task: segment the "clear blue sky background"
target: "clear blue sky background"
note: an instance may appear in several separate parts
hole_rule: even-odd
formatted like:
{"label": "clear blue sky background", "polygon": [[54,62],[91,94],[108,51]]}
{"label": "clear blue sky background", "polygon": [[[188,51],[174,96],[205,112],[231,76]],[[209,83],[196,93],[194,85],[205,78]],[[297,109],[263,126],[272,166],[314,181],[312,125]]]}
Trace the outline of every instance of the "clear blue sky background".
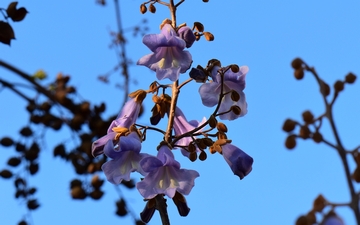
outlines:
{"label": "clear blue sky background", "polygon": [[[349,71],[360,75],[360,25],[360,2],[355,0],[339,1],[269,1],[265,0],[251,1],[210,1],[206,4],[199,0],[185,1],[178,11],[178,24],[185,22],[191,25],[195,20],[205,24],[205,29],[215,35],[215,42],[199,41],[189,50],[193,56],[194,65],[205,65],[210,58],[220,59],[224,65],[233,63],[250,66],[245,91],[248,104],[248,115],[228,124],[229,136],[234,143],[254,158],[253,172],[241,181],[234,175],[220,155],[209,155],[206,161],[193,163],[176,153],[177,158],[185,168],[198,170],[200,174],[191,193],[187,198],[191,211],[188,217],[183,218],[179,216],[173,203],[169,201],[169,213],[172,224],[245,224],[249,225],[270,224],[294,224],[297,217],[311,209],[312,202],[320,192],[332,202],[346,202],[350,200],[342,166],[335,150],[307,141],[300,141],[294,151],[289,152],[284,146],[285,134],[281,129],[284,120],[289,117],[300,119],[303,111],[310,108],[316,116],[323,112],[324,107],[315,81],[309,74],[300,82],[294,79],[290,63],[293,58],[300,56],[310,65],[314,65],[321,76],[331,85],[337,79],[342,79]],[[119,75],[112,76],[110,85],[97,82],[97,76],[111,69],[118,62],[114,51],[108,48],[110,42],[109,31],[116,30],[115,13],[112,0],[103,8],[91,1],[20,1],[18,5],[27,7],[29,13],[22,23],[13,23],[17,40],[12,42],[12,47],[0,45],[0,58],[29,73],[43,68],[51,78],[44,82],[51,82],[59,71],[72,76],[71,84],[75,85],[83,97],[97,103],[104,101],[108,102],[107,116],[116,113],[122,102],[122,94],[113,84],[122,81]],[[29,181],[40,188],[37,195],[42,207],[32,213],[34,224],[133,224],[129,216],[122,219],[114,215],[114,203],[118,195],[110,182],[105,185],[106,194],[101,201],[74,201],[70,199],[68,181],[75,175],[70,166],[61,160],[52,158],[52,146],[69,139],[68,131],[56,135],[50,132],[46,144],[48,148],[42,151],[40,172]],[[335,117],[345,146],[350,149],[359,145],[359,83],[346,88],[336,103]],[[0,92],[0,135],[17,135],[21,125],[27,120],[24,110],[25,103],[6,89]],[[158,33],[159,22],[170,16],[166,8],[158,6],[156,15],[139,13],[139,6],[142,1],[120,1],[124,27],[131,27],[146,18],[150,21],[150,33]],[[12,182],[0,180],[0,224],[16,224],[26,207],[13,199],[14,191]],[[191,84],[182,91],[179,102],[188,119],[200,120],[211,113],[211,109],[203,107],[197,91],[200,84]],[[138,85],[132,84],[131,89],[145,88],[156,76],[145,67],[133,66],[130,70],[132,78],[138,81]],[[142,43],[140,37],[134,39],[128,32],[128,56],[135,61],[150,51]],[[145,204],[135,189],[126,196],[135,213],[139,213]],[[156,136],[143,144],[144,151],[156,154],[155,148],[161,138]],[[356,223],[350,211],[344,208],[337,210],[348,225]],[[14,152],[10,149],[1,149],[0,165],[5,166],[7,158]],[[14,74],[0,68],[1,77],[20,83]],[[149,97],[145,103],[147,112],[139,121],[147,125],[151,105]],[[330,141],[334,140],[329,131],[325,131],[329,126],[325,124],[323,134]],[[159,215],[155,214],[150,224],[160,224]],[[6,7],[10,1],[1,1],[1,7]],[[182,75],[183,81],[188,75]]]}

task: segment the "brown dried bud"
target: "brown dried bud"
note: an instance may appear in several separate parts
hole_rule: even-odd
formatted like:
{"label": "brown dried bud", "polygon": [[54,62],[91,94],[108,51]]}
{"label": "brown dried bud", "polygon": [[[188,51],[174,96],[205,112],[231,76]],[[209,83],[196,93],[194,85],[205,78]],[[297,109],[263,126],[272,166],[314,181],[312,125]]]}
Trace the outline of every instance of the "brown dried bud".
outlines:
{"label": "brown dried bud", "polygon": [[129,94],[130,99],[131,98],[135,98],[135,101],[138,103],[142,103],[142,102],[145,98],[147,94],[146,91],[145,91],[141,89],[138,90],[133,92]]}
{"label": "brown dried bud", "polygon": [[339,80],[334,83],[334,87],[335,91],[339,92],[343,90],[344,88],[344,82]]}
{"label": "brown dried bud", "polygon": [[345,82],[350,84],[354,83],[356,79],[356,75],[354,75],[354,74],[350,72],[347,76],[346,74],[345,81]]}
{"label": "brown dried bud", "polygon": [[199,155],[199,159],[202,161],[206,160],[207,156],[206,152],[205,151],[201,151]]}
{"label": "brown dried bud", "polygon": [[8,160],[7,164],[10,166],[16,167],[17,166],[21,163],[21,158],[16,157],[12,157]]}
{"label": "brown dried bud", "polygon": [[310,211],[306,216],[308,221],[308,223],[313,224],[317,223],[316,222],[316,216],[314,211]]}
{"label": "brown dried bud", "polygon": [[190,143],[188,147],[188,151],[191,153],[196,152],[196,146],[192,143]]}
{"label": "brown dried bud", "polygon": [[202,23],[198,22],[194,22],[193,31],[194,29],[199,32],[203,32],[204,31],[204,27]]}
{"label": "brown dried bud", "polygon": [[322,211],[325,207],[326,206],[326,202],[327,202],[325,198],[320,194],[314,201],[313,204],[313,210],[317,212],[322,212]]}
{"label": "brown dried bud", "polygon": [[328,84],[321,80],[320,83],[320,91],[324,96],[328,96],[330,93],[330,86]]}
{"label": "brown dried bud", "polygon": [[85,199],[87,195],[84,189],[80,186],[76,186],[72,188],[71,191],[71,195],[73,199]]}
{"label": "brown dried bud", "polygon": [[305,216],[301,216],[297,219],[296,224],[297,225],[311,225],[309,222],[307,217]]}
{"label": "brown dried bud", "polygon": [[291,64],[292,68],[294,68],[296,70],[301,69],[299,68],[303,68],[302,67],[303,62],[302,59],[299,58],[295,58],[292,62]]}
{"label": "brown dried bud", "polygon": [[213,128],[215,128],[217,125],[217,121],[214,115],[211,115],[209,119],[209,126]]}
{"label": "brown dried bud", "polygon": [[294,71],[294,77],[298,80],[299,80],[303,79],[304,75],[304,70],[301,68],[297,69]]}
{"label": "brown dried bud", "polygon": [[30,137],[33,133],[31,129],[29,128],[31,127],[25,127],[20,130],[20,134],[25,137]]}
{"label": "brown dried bud", "polygon": [[221,132],[217,132],[217,138],[220,139],[227,139],[227,135],[225,133]]}
{"label": "brown dried bud", "polygon": [[95,175],[92,177],[91,184],[95,189],[98,189],[103,185],[104,181],[105,180],[101,180],[98,175]]}
{"label": "brown dried bud", "polygon": [[13,173],[12,175],[12,172],[6,169],[5,169],[1,171],[0,172],[0,177],[7,179],[12,177]]}
{"label": "brown dried bud", "polygon": [[190,152],[189,157],[190,161],[194,162],[195,160],[196,162],[197,157],[197,153],[195,152]]}
{"label": "brown dried bud", "polygon": [[201,0],[206,3],[207,2],[210,0]]}
{"label": "brown dried bud", "polygon": [[157,91],[158,87],[158,83],[155,81],[151,83],[149,87],[149,91],[152,93],[155,93]]}
{"label": "brown dried bud", "polygon": [[103,196],[104,192],[100,190],[96,189],[97,190],[93,190],[92,193],[91,191],[89,195],[92,199],[97,200],[98,200]]}
{"label": "brown dried bud", "polygon": [[220,122],[218,122],[216,127],[217,127],[218,130],[225,133],[228,131],[227,127],[224,123]]}
{"label": "brown dried bud", "polygon": [[290,119],[286,119],[283,125],[282,129],[286,132],[290,132],[294,130],[296,125],[296,122]]}
{"label": "brown dried bud", "polygon": [[299,133],[299,136],[304,139],[309,138],[310,135],[310,131],[308,127],[306,126],[301,126]]}
{"label": "brown dried bud", "polygon": [[235,73],[239,72],[239,66],[235,64],[234,64],[230,65],[230,67],[231,71]]}
{"label": "brown dried bud", "polygon": [[206,40],[209,41],[213,41],[214,39],[214,35],[209,32],[203,32],[203,36],[204,35]]}
{"label": "brown dried bud", "polygon": [[232,112],[236,115],[240,115],[241,113],[241,108],[239,106],[235,105],[232,105],[234,106],[230,106],[232,107],[230,108]]}
{"label": "brown dried bud", "polygon": [[295,135],[289,135],[286,140],[285,143],[286,148],[290,150],[291,149],[295,148],[296,144],[296,139]]}
{"label": "brown dried bud", "polygon": [[308,123],[312,123],[314,118],[313,114],[309,111],[307,110],[308,111],[304,111],[302,115],[304,122]]}
{"label": "brown dried bud", "polygon": [[208,146],[204,143],[203,139],[197,139],[196,144],[198,147],[199,148],[202,150],[206,149],[207,147]]}
{"label": "brown dried bud", "polygon": [[314,142],[318,143],[322,142],[323,139],[322,134],[317,131],[318,132],[313,133],[312,140],[313,138]]}
{"label": "brown dried bud", "polygon": [[14,143],[14,142],[11,138],[7,137],[5,137],[0,140],[0,144],[6,147],[12,146]]}
{"label": "brown dried bud", "polygon": [[149,10],[151,13],[155,13],[156,11],[156,6],[155,8],[154,4],[150,4],[149,6]]}
{"label": "brown dried bud", "polygon": [[240,99],[240,97],[239,93],[234,90],[232,90],[231,93],[231,99],[236,102],[238,102]]}
{"label": "brown dried bud", "polygon": [[213,143],[212,139],[208,138],[204,138],[202,139],[204,143],[207,147],[208,147],[212,146],[214,142]]}
{"label": "brown dried bud", "polygon": [[144,14],[147,12],[147,8],[145,4],[141,4],[140,7],[140,11],[143,15]]}

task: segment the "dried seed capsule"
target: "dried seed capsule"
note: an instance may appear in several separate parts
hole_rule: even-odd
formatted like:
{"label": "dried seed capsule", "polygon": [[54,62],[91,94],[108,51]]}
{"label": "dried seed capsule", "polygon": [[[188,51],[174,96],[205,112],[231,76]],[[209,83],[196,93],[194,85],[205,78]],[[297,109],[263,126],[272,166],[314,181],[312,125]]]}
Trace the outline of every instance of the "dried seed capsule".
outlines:
{"label": "dried seed capsule", "polygon": [[291,136],[288,136],[285,142],[286,149],[287,147],[289,150],[294,148],[296,145],[296,137],[293,135],[289,135]]}
{"label": "dried seed capsule", "polygon": [[309,123],[313,122],[314,117],[312,113],[311,112],[307,110],[308,111],[304,111],[302,115],[304,122]]}
{"label": "dried seed capsule", "polygon": [[354,73],[349,73],[347,76],[346,74],[345,81],[346,82],[350,84],[354,83],[356,79],[356,75],[352,74]]}
{"label": "dried seed capsule", "polygon": [[143,14],[147,12],[147,6],[146,8],[145,4],[141,4],[140,7],[140,12]]}
{"label": "dried seed capsule", "polygon": [[214,115],[211,115],[209,119],[209,123],[210,127],[215,128],[217,124],[217,121]]}
{"label": "dried seed capsule", "polygon": [[231,99],[236,102],[238,102],[240,99],[240,97],[239,93],[234,90],[232,90],[231,93]]}
{"label": "dried seed capsule", "polygon": [[321,133],[317,132],[315,132],[312,137],[312,138],[314,141],[314,142],[318,143],[322,142],[323,138]]}
{"label": "dried seed capsule", "polygon": [[218,130],[225,133],[228,131],[227,127],[224,123],[220,122],[218,122],[216,127],[217,127]]}
{"label": "dried seed capsule", "polygon": [[300,127],[299,136],[303,138],[304,139],[309,138],[310,134],[310,131],[308,127],[307,126],[302,126],[301,129]]}
{"label": "dried seed capsule", "polygon": [[206,40],[209,41],[213,41],[214,39],[214,35],[209,32],[203,32],[203,36],[204,35]]}
{"label": "dried seed capsule", "polygon": [[284,123],[282,129],[286,132],[290,132],[294,130],[296,125],[296,122],[290,119],[287,119]]}
{"label": "dried seed capsule", "polygon": [[302,66],[303,62],[300,58],[296,58],[292,61],[291,65],[293,69],[294,68],[296,70],[300,69]]}
{"label": "dried seed capsule", "polygon": [[335,82],[334,87],[335,91],[339,92],[343,90],[344,88],[344,82],[343,82],[339,80]]}
{"label": "dried seed capsule", "polygon": [[294,77],[298,80],[299,80],[303,79],[304,75],[304,70],[301,68],[297,69],[294,71]]}
{"label": "dried seed capsule", "polygon": [[151,13],[155,13],[156,11],[156,6],[155,8],[154,4],[150,4],[149,9],[149,10]]}
{"label": "dried seed capsule", "polygon": [[205,151],[201,151],[199,155],[199,159],[202,161],[206,160],[207,156],[206,152]]}

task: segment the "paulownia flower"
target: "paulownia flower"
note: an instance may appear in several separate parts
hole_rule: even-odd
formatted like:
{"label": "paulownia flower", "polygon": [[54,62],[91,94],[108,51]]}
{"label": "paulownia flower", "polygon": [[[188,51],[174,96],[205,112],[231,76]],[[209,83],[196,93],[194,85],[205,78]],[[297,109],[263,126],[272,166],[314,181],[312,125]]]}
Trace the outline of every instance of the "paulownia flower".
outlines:
{"label": "paulownia flower", "polygon": [[139,137],[136,132],[132,132],[127,136],[123,136],[119,137],[121,145],[114,146],[111,140],[106,143],[104,149],[104,154],[112,159],[102,165],[102,169],[107,178],[108,181],[114,184],[120,184],[123,180],[130,181],[130,173],[136,171],[143,175],[147,175],[140,166],[140,161],[146,157],[148,157],[151,155],[140,153],[141,147],[141,142]]}
{"label": "paulownia flower", "polygon": [[170,24],[165,24],[162,28],[160,34],[149,34],[144,36],[143,42],[153,53],[144,56],[138,60],[137,64],[146,66],[152,70],[156,72],[157,79],[161,80],[167,78],[175,82],[178,78],[180,73],[185,73],[190,67],[192,62],[192,58],[191,54],[187,51],[183,51],[186,45],[186,43],[183,39],[179,37],[173,28]]}
{"label": "paulownia flower", "polygon": [[226,144],[222,146],[222,154],[225,160],[229,165],[234,174],[238,176],[242,179],[251,172],[252,168],[253,160],[253,158],[248,155],[240,149],[235,146],[231,144]]}
{"label": "paulownia flower", "polygon": [[[176,136],[179,136],[198,127],[206,121],[205,117],[201,122],[199,122],[195,120],[187,121],[185,116],[178,106],[175,110],[174,125],[174,132]],[[180,140],[176,142],[176,145],[184,146],[188,146],[190,142],[194,140],[190,137],[185,137],[180,139]],[[183,155],[188,157],[189,156],[189,152],[184,149],[180,149]],[[200,151],[197,146],[196,149],[198,152]]]}
{"label": "paulownia flower", "polygon": [[164,194],[173,199],[176,191],[184,195],[188,195],[194,185],[194,179],[200,175],[197,171],[184,169],[180,169],[180,163],[175,160],[174,156],[169,147],[164,145],[160,147],[160,148],[156,157],[151,156],[143,159],[140,163],[143,170],[148,173],[143,180],[137,183],[137,188],[142,196],[146,199],[150,199],[154,198],[157,194]]}
{"label": "paulownia flower", "polygon": [[[239,117],[244,116],[247,112],[247,105],[244,92],[243,91],[245,88],[245,77],[249,69],[247,66],[241,66],[237,73],[232,72],[230,68],[224,75],[224,82],[223,91],[224,93],[228,92],[232,90],[236,91],[240,96],[239,101],[233,101],[230,94],[225,95],[223,98],[218,112],[220,113],[225,112],[230,110],[231,106],[237,106],[241,109],[241,113],[238,115],[231,111],[225,114],[219,115],[220,119],[227,120],[233,120]],[[215,106],[219,102],[219,98],[221,89],[221,78],[219,73],[217,72],[221,67],[215,66],[212,71],[211,77],[212,75],[213,82],[205,83],[200,86],[199,91],[202,101],[203,105],[210,107]]]}

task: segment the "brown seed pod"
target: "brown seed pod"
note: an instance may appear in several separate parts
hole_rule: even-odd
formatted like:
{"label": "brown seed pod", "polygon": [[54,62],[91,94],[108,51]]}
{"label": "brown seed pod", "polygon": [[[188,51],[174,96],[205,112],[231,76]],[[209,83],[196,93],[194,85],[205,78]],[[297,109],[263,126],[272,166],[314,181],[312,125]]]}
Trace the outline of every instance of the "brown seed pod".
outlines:
{"label": "brown seed pod", "polygon": [[354,74],[350,72],[350,73],[346,75],[345,80],[345,82],[350,84],[354,83],[356,79],[356,75],[354,75]]}
{"label": "brown seed pod", "polygon": [[220,122],[218,122],[216,127],[217,127],[218,130],[225,133],[228,131],[227,127],[224,123]]}
{"label": "brown seed pod", "polygon": [[294,71],[294,77],[298,80],[299,80],[303,79],[304,75],[304,70],[301,68],[297,69]]}
{"label": "brown seed pod", "polygon": [[314,133],[312,137],[312,138],[314,141],[314,142],[318,143],[322,142],[323,138],[322,134],[317,131],[317,132]]}
{"label": "brown seed pod", "polygon": [[206,152],[205,151],[201,151],[199,155],[199,159],[202,161],[206,160],[207,156]]}
{"label": "brown seed pod", "polygon": [[335,91],[339,92],[343,90],[344,90],[344,82],[339,80],[334,83],[334,87]]}
{"label": "brown seed pod", "polygon": [[212,33],[208,32],[203,32],[203,36],[204,35],[206,40],[209,41],[213,41],[214,39],[214,35]]}
{"label": "brown seed pod", "polygon": [[286,148],[290,150],[294,148],[295,148],[296,144],[296,137],[293,135],[289,135],[291,136],[288,136],[285,142],[285,144]]}
{"label": "brown seed pod", "polygon": [[322,212],[322,211],[325,207],[326,206],[326,202],[327,202],[325,198],[320,194],[314,201],[313,204],[313,210],[317,212]]}
{"label": "brown seed pod", "polygon": [[156,11],[156,6],[155,8],[154,4],[150,4],[149,6],[149,10],[151,13],[155,13]]}
{"label": "brown seed pod", "polygon": [[290,119],[286,119],[283,125],[282,129],[286,132],[290,132],[294,130],[296,125],[296,122]]}
{"label": "brown seed pod", "polygon": [[215,128],[217,125],[217,121],[214,115],[211,115],[209,119],[209,126],[213,128]]}
{"label": "brown seed pod", "polygon": [[308,110],[306,111],[304,111],[302,115],[304,122],[308,123],[312,123],[314,118],[313,114]]}
{"label": "brown seed pod", "polygon": [[299,133],[299,136],[304,139],[310,138],[309,137],[311,132],[310,131],[308,127],[306,126],[301,126]]}
{"label": "brown seed pod", "polygon": [[147,12],[147,8],[145,4],[141,4],[140,7],[140,11],[143,15],[144,14]]}

